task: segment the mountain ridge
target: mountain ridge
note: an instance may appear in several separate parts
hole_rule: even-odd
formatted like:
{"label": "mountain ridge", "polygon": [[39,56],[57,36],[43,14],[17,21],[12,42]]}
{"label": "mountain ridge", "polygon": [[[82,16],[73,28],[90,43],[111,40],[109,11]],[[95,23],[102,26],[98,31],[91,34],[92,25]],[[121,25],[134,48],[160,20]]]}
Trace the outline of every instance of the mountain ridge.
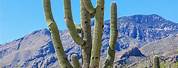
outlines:
{"label": "mountain ridge", "polygon": [[[178,30],[178,24],[162,18],[161,16],[154,14],[150,15],[141,15],[127,16],[118,18],[118,25],[119,35],[117,39],[116,48],[116,58],[115,62],[121,63],[120,61],[124,62],[130,57],[134,56],[133,53],[140,53],[137,55],[141,55],[141,57],[144,57],[142,51],[140,51],[140,48],[144,46],[145,44],[158,40],[168,37],[168,36],[177,34]],[[9,59],[8,61],[4,62],[0,62],[0,66],[4,67],[12,67],[16,66],[25,67],[58,67],[58,62],[56,62],[56,58],[53,45],[50,36],[50,32],[46,29],[42,29],[35,31],[21,38],[5,44],[0,45],[0,60],[2,61],[6,61],[4,60]],[[67,30],[62,30],[64,31],[60,31],[60,37],[62,41],[63,46],[67,55],[69,56],[68,59],[72,53],[75,53],[79,55],[80,63],[81,61],[81,50],[79,46],[74,42],[70,36],[70,35]],[[110,25],[109,20],[106,20],[105,23],[102,40],[103,47],[102,45],[101,53],[102,61],[106,56],[107,52],[107,48],[109,44],[109,39]],[[94,21],[91,22],[93,28],[94,22]],[[10,57],[13,56],[15,57]],[[21,58],[23,59],[18,59]]]}

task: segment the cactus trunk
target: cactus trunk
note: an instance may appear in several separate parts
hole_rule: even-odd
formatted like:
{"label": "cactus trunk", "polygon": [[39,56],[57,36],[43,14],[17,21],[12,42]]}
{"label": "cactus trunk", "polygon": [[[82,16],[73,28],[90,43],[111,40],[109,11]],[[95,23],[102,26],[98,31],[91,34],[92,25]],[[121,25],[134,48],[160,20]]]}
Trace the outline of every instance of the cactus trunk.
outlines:
{"label": "cactus trunk", "polygon": [[82,60],[83,64],[82,68],[89,68],[90,61],[91,51],[92,44],[91,31],[90,19],[90,15],[88,11],[84,8],[84,6],[82,2],[84,1],[82,0],[80,0],[80,6],[81,4],[80,9],[81,20],[83,35],[83,40],[87,41],[85,45],[83,46],[82,51]]}
{"label": "cactus trunk", "polygon": [[92,42],[91,33],[90,17],[90,16],[89,12],[85,9],[83,3],[82,4],[83,0],[80,0],[80,6],[81,4],[80,8],[81,22],[83,36],[83,40],[88,42],[86,42],[86,43],[82,48],[82,61],[83,65],[82,68],[89,68],[90,59],[91,53]]}
{"label": "cactus trunk", "polygon": [[92,48],[90,62],[90,68],[99,68],[100,56],[100,51],[102,44],[102,38],[104,23],[103,25],[104,19],[104,0],[97,0],[97,4],[95,16],[94,32],[93,37],[92,44]]}
{"label": "cactus trunk", "polygon": [[113,68],[113,64],[115,56],[115,46],[117,39],[118,34],[117,25],[117,7],[116,3],[112,3],[111,8],[111,15],[110,28],[110,36],[109,47],[106,60],[104,64],[105,64],[104,67],[105,68]]}

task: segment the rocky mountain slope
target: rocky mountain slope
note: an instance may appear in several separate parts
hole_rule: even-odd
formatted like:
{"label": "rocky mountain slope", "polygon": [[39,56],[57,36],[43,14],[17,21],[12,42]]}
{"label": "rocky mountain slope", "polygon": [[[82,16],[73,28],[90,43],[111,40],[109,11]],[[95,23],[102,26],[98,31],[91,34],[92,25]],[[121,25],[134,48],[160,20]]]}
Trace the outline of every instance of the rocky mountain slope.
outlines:
{"label": "rocky mountain slope", "polygon": [[152,58],[154,55],[158,55],[160,56],[161,66],[163,68],[176,68],[178,67],[177,62],[178,64],[178,41],[177,43],[178,39],[178,34],[174,35],[172,35],[168,37],[152,42],[149,43],[140,48],[140,50],[145,56],[143,59],[138,62],[136,62],[130,65],[132,66],[129,67],[135,68],[139,67],[138,66],[143,68],[147,67],[151,67]]}
{"label": "rocky mountain slope", "polygon": [[163,39],[155,41],[145,45],[141,48],[142,53],[144,53],[144,55],[149,56],[150,55],[154,55],[152,54],[157,55],[167,56],[176,55],[178,53],[178,49],[177,51],[178,47],[178,41],[177,43],[178,39],[178,34],[174,35],[173,35]]}
{"label": "rocky mountain slope", "polygon": [[[141,59],[147,56],[147,47],[149,44],[153,45],[149,42],[152,42],[172,36],[177,34],[178,30],[178,24],[165,19],[155,14],[151,14],[153,15],[139,15],[127,16],[118,18],[118,26],[119,34],[116,45],[116,58],[115,63],[119,65],[120,64],[125,64],[128,60],[133,62],[129,62],[129,65],[133,63],[138,60],[133,59],[136,57]],[[46,68],[54,68],[58,67],[58,63],[56,60],[55,52],[53,46],[50,36],[50,32],[46,29],[42,29],[33,32],[21,38],[5,44],[1,44],[0,49],[0,67],[5,68],[20,67],[24,68],[28,67],[33,68],[39,67]],[[80,62],[81,60],[81,50],[78,45],[75,44],[75,43],[70,36],[67,30],[63,30],[65,31],[60,31],[61,38],[65,51],[68,56],[69,61],[71,59],[69,58],[72,53],[75,53],[79,55]],[[106,22],[105,20],[103,40],[102,44],[103,44],[101,51],[101,57],[102,57],[101,61],[103,61],[106,56],[107,48],[108,46],[110,26],[109,20],[107,20]],[[92,28],[95,22],[92,22]],[[157,49],[161,49],[163,48],[159,48]],[[149,48],[152,49],[154,48]]]}

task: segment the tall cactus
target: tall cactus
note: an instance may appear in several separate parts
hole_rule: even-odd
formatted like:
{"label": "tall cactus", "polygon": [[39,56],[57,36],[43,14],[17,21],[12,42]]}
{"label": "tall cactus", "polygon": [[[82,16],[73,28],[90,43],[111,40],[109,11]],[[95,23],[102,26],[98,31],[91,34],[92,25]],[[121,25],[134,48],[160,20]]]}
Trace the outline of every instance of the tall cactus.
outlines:
{"label": "tall cactus", "polygon": [[44,0],[44,7],[45,15],[48,27],[50,31],[53,44],[54,44],[55,51],[57,56],[58,62],[59,60],[59,65],[63,68],[72,68],[72,66],[67,59],[66,55],[62,46],[62,44],[60,38],[59,31],[57,26],[53,18],[51,10],[50,0]]}
{"label": "tall cactus", "polygon": [[112,68],[113,66],[113,64],[115,56],[115,45],[117,38],[118,34],[117,25],[117,7],[116,3],[112,3],[111,8],[111,15],[110,28],[110,34],[109,47],[107,57],[105,63],[104,68]]}
{"label": "tall cactus", "polygon": [[160,65],[159,56],[155,55],[157,56],[154,56],[153,63],[153,68],[160,68]]}
{"label": "tall cactus", "polygon": [[[80,30],[80,26],[76,27],[73,21],[71,6],[71,0],[63,0],[64,2],[64,9],[65,17],[64,15],[65,21],[69,30],[69,32],[74,41],[82,48],[82,68],[99,68],[100,55],[100,51],[102,44],[102,37],[104,24],[104,0],[97,0],[97,4],[96,8],[94,8],[90,0],[80,0],[80,6],[81,24],[81,28]],[[52,16],[51,8],[50,4],[50,0],[44,0],[44,4],[46,20],[48,25],[49,31],[50,29],[52,39],[55,49],[59,63],[59,65],[63,68],[80,68],[80,64],[77,60],[76,55],[72,55],[71,60],[72,58],[72,66],[69,62],[66,57],[66,55],[64,52],[60,38],[58,29],[56,24]],[[108,66],[111,67],[113,66],[114,59],[115,53],[114,48],[115,50],[115,45],[117,38],[117,8],[116,3],[113,3],[111,7],[111,29],[110,34],[111,32],[110,39],[110,46],[108,52],[108,56],[105,63],[106,64],[105,67],[108,68]],[[91,30],[90,19],[93,18],[94,16],[95,21],[93,35],[93,39],[91,36]],[[80,36],[78,32],[79,32],[81,31],[82,36]]]}
{"label": "tall cactus", "polygon": [[94,31],[92,42],[91,58],[90,61],[90,68],[97,68],[99,67],[100,55],[100,51],[102,44],[102,36],[103,30],[104,24],[103,26],[104,18],[104,0],[97,0],[97,6],[98,7],[94,8],[93,7],[90,0],[83,0],[83,3],[86,9],[90,14],[90,15],[94,15],[95,18]]}
{"label": "tall cactus", "polygon": [[82,57],[83,62],[83,66],[81,67],[85,68],[89,68],[90,58],[91,54],[92,40],[91,33],[90,16],[89,12],[85,9],[83,4],[83,0],[80,0],[80,6],[81,4],[80,9],[81,21],[81,25],[83,33],[83,40],[86,41],[87,41],[85,45],[83,46],[82,51],[82,56],[83,58]]}

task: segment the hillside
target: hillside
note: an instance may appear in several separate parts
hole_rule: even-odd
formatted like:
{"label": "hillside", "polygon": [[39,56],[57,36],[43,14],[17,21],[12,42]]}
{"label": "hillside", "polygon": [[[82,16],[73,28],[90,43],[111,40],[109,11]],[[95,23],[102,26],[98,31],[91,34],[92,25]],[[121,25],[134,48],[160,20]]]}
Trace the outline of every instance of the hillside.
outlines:
{"label": "hillside", "polygon": [[[117,39],[116,50],[116,58],[115,63],[119,65],[119,64],[123,64],[127,61],[133,61],[127,64],[131,64],[135,62],[135,58],[137,58],[141,59],[147,56],[149,54],[145,53],[149,51],[152,49],[163,49],[161,48],[156,48],[150,47],[148,51],[147,47],[154,44],[154,41],[165,39],[168,37],[176,35],[178,31],[178,24],[165,19],[158,15],[154,14],[150,15],[139,15],[127,16],[118,18],[118,25],[119,35]],[[0,65],[2,68],[23,67],[21,68],[28,67],[35,67],[54,68],[58,67],[58,63],[56,60],[55,52],[53,46],[50,36],[50,32],[46,29],[41,29],[36,31],[35,31],[21,38],[5,44],[1,44],[0,49]],[[70,58],[71,53],[76,53],[80,56],[77,58],[81,59],[81,50],[78,45],[75,44],[75,43],[70,36],[67,30],[62,30],[64,31],[60,31],[61,38],[63,46],[65,50],[65,51]],[[107,20],[106,22],[105,20],[103,40],[102,44],[103,44],[101,51],[101,58],[102,56],[101,62],[106,56],[106,54],[108,45],[110,25],[109,20]],[[92,28],[95,22],[92,22]],[[175,42],[171,42],[175,44],[177,43]],[[160,47],[162,46],[161,44]]]}
{"label": "hillside", "polygon": [[139,67],[137,66],[142,67],[151,67],[152,58],[154,55],[158,55],[160,56],[161,66],[161,67],[166,68],[176,68],[178,67],[177,63],[178,64],[178,41],[177,43],[178,39],[178,34],[174,35],[167,37],[163,39],[152,42],[149,43],[140,48],[140,51],[146,56],[143,58],[138,62],[138,61],[133,64],[130,65],[130,67],[135,68]]}

